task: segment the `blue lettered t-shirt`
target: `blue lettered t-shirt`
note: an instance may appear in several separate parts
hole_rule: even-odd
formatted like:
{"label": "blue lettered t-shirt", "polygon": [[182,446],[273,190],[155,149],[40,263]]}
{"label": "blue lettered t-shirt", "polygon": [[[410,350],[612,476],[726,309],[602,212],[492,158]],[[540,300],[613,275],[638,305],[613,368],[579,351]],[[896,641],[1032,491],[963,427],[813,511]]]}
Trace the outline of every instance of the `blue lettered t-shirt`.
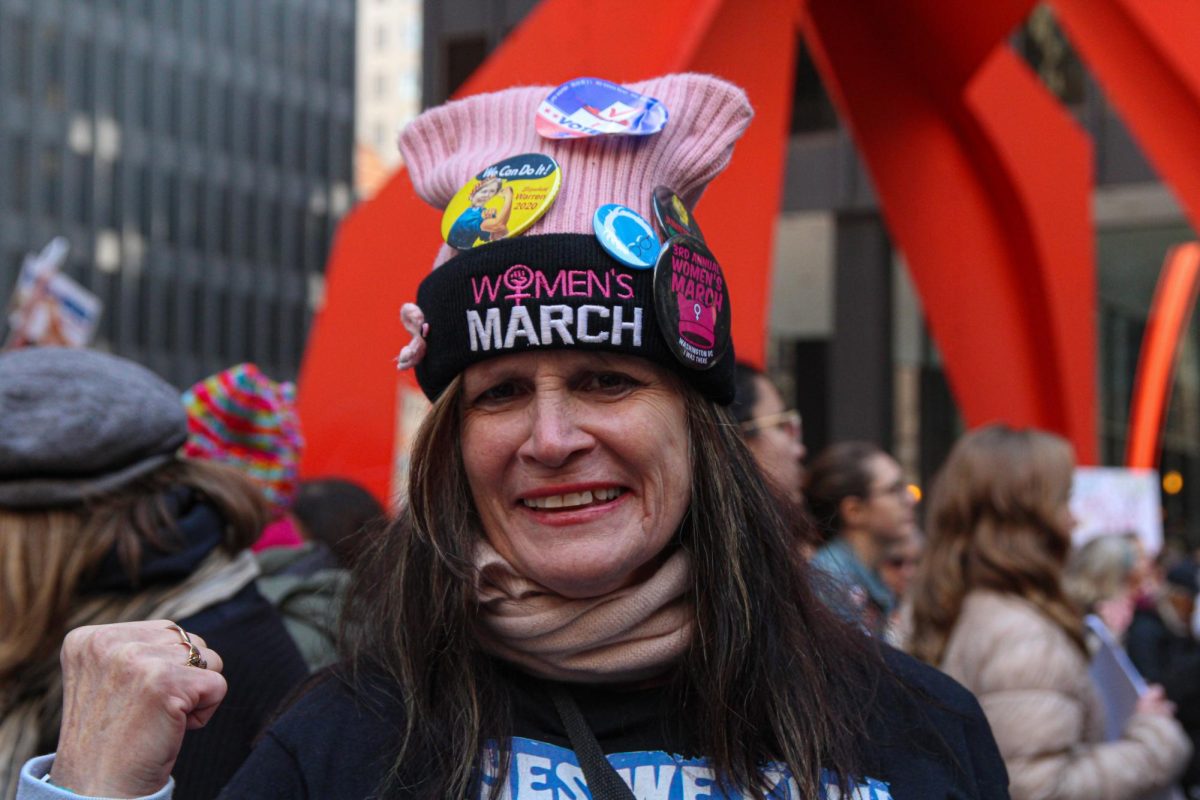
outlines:
{"label": "blue lettered t-shirt", "polygon": [[[705,758],[689,758],[659,750],[609,753],[607,759],[638,800],[741,800],[743,793],[729,794],[720,790],[713,771]],[[509,771],[501,797],[523,800],[585,800],[591,797],[581,768],[573,750],[532,739],[514,736]],[[764,771],[771,788],[768,800],[803,800],[796,782],[783,765],[773,765]],[[855,796],[860,800],[893,800],[886,782],[869,778],[859,784]],[[491,750],[484,758],[484,776],[478,800],[488,800],[495,778],[499,756]],[[832,800],[838,797],[835,778],[825,775],[827,787],[821,798]]]}

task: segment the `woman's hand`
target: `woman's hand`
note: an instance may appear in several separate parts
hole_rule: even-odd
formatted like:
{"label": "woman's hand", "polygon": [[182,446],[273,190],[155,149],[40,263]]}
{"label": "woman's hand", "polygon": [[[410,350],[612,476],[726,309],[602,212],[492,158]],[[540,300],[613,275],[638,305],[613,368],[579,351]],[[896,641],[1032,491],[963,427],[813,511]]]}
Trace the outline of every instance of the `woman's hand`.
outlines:
{"label": "woman's hand", "polygon": [[1175,704],[1167,699],[1162,685],[1155,684],[1150,686],[1146,692],[1138,700],[1135,707],[1135,713],[1155,715],[1160,716],[1173,717],[1175,712]]}
{"label": "woman's hand", "polygon": [[207,668],[188,665],[190,650],[179,632],[168,619],[77,628],[66,635],[61,652],[64,694],[63,717],[57,753],[49,780],[78,794],[112,797],[137,797],[157,792],[167,783],[186,731],[205,726],[227,692],[220,656],[206,647],[199,636],[190,636]]}

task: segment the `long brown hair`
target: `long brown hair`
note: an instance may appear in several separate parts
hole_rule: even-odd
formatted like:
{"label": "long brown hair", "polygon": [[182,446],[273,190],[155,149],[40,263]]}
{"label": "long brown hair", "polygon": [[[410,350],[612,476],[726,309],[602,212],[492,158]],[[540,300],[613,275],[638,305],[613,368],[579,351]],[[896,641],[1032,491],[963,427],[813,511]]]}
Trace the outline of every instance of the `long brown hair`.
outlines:
{"label": "long brown hair", "polygon": [[1076,646],[1086,651],[1079,614],[1066,597],[1062,585],[1062,571],[1071,543],[1062,511],[1069,498],[1074,460],[1071,445],[1060,436],[1036,430],[990,425],[966,434],[957,442],[931,487],[927,517],[927,548],[913,588],[913,625],[909,651],[928,663],[939,665],[967,594],[977,588],[1024,597],[1061,628]]}
{"label": "long brown hair", "polygon": [[[765,793],[762,766],[769,761],[785,762],[805,796],[819,797],[822,766],[846,785],[859,768],[868,696],[884,669],[877,653],[857,631],[834,617],[813,594],[796,543],[793,524],[784,520],[727,413],[681,383],[686,400],[693,467],[692,502],[673,543],[690,553],[696,634],[670,688],[688,710],[701,749],[724,785]],[[489,740],[498,743],[503,754],[494,792],[499,793],[505,773],[513,714],[495,663],[477,646],[473,551],[481,534],[459,451],[461,375],[434,404],[414,442],[407,507],[357,564],[346,613],[348,651],[356,678],[378,676],[398,689],[406,713],[402,740],[380,796],[391,796],[400,785],[428,799],[478,794],[473,772]],[[417,786],[409,767],[420,764]]]}
{"label": "long brown hair", "polygon": [[66,508],[18,510],[0,509],[0,629],[0,686],[31,662],[58,650],[65,633],[63,629],[82,584],[110,552],[115,551],[128,574],[136,574],[144,548],[149,545],[161,550],[172,550],[173,521],[164,504],[164,493],[173,487],[189,487],[212,501],[226,522],[223,546],[230,554],[243,550],[255,540],[267,520],[267,504],[253,484],[233,468],[209,462],[176,460],[112,493],[96,497],[85,505]]}

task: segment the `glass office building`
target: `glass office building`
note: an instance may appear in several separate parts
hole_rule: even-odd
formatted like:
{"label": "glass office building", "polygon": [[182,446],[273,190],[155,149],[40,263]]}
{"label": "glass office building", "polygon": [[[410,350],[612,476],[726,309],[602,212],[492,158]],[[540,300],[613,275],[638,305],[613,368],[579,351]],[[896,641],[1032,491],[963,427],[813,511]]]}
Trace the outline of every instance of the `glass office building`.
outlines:
{"label": "glass office building", "polygon": [[24,255],[61,234],[72,244],[66,272],[104,302],[96,345],[142,362],[179,386],[241,361],[253,361],[275,378],[296,376],[312,311],[321,295],[325,262],[338,221],[352,203],[355,7],[345,0],[0,0],[0,304],[8,300]]}

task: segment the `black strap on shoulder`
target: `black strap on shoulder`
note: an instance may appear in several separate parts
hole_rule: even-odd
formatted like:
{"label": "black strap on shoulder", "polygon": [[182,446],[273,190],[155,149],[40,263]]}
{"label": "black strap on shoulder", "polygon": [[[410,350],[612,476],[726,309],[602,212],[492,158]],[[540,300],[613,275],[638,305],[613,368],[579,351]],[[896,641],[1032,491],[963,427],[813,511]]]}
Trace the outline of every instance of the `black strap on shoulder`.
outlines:
{"label": "black strap on shoulder", "polygon": [[634,794],[605,757],[599,743],[587,723],[576,702],[565,687],[559,684],[546,684],[581,767],[593,800],[635,800]]}

